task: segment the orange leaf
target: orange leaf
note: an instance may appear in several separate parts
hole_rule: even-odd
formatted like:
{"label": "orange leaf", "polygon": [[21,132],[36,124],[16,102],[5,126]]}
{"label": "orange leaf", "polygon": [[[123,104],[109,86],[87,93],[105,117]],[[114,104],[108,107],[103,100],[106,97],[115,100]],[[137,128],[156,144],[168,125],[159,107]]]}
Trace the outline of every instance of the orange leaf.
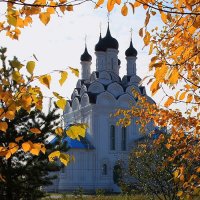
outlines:
{"label": "orange leaf", "polygon": [[116,2],[115,0],[108,0],[107,4],[107,8],[108,12],[111,12],[113,9]]}
{"label": "orange leaf", "polygon": [[135,0],[134,6],[135,8],[140,6],[142,4],[140,2],[136,1]]}
{"label": "orange leaf", "polygon": [[104,2],[104,0],[98,0],[98,2],[96,4],[95,9],[102,5]]}
{"label": "orange leaf", "polygon": [[122,15],[125,16],[128,14],[128,9],[126,5],[125,3],[121,10]]}
{"label": "orange leaf", "polygon": [[29,151],[31,147],[29,143],[28,142],[24,142],[22,145],[22,147],[24,151],[25,152]]}
{"label": "orange leaf", "polygon": [[161,18],[162,20],[166,25],[167,21],[167,15],[163,12],[161,12]]}
{"label": "orange leaf", "polygon": [[0,122],[0,131],[6,132],[7,128],[8,130],[8,126],[7,122]]}
{"label": "orange leaf", "polygon": [[31,128],[30,130],[31,132],[36,134],[40,134],[42,132],[37,128]]}
{"label": "orange leaf", "polygon": [[145,36],[143,40],[146,47],[148,44],[149,44],[151,36],[149,32],[147,31]]}
{"label": "orange leaf", "polygon": [[167,107],[168,107],[173,103],[174,99],[171,95],[165,103],[164,106]]}
{"label": "orange leaf", "polygon": [[68,5],[66,8],[67,11],[73,11],[73,5]]}
{"label": "orange leaf", "polygon": [[183,100],[184,99],[187,92],[184,92],[180,95],[179,100]]}

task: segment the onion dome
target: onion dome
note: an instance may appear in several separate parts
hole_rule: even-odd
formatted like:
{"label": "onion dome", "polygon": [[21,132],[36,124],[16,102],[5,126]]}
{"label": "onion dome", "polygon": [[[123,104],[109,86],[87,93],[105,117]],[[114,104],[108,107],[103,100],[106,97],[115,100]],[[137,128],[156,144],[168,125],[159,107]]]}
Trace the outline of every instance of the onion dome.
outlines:
{"label": "onion dome", "polygon": [[121,60],[119,58],[118,60],[118,66],[122,65],[121,64]]}
{"label": "onion dome", "polygon": [[103,51],[102,44],[101,40],[102,41],[101,33],[100,32],[99,40],[97,44],[95,46],[95,51]]}
{"label": "onion dome", "polygon": [[82,54],[80,59],[82,60],[80,61],[84,61],[91,62],[92,58],[90,54],[89,54],[87,50],[87,46],[85,46],[85,50],[83,54]]}
{"label": "onion dome", "polygon": [[95,51],[105,51],[109,48],[110,48],[118,50],[119,45],[117,40],[111,36],[110,30],[109,28],[109,24],[108,26],[106,36],[103,38],[102,39],[100,34],[100,38],[98,43],[97,43],[95,47]]}
{"label": "onion dome", "polygon": [[129,47],[125,52],[126,57],[132,57],[130,56],[136,57],[137,55],[137,50],[133,47],[132,40],[130,42],[130,46]]}

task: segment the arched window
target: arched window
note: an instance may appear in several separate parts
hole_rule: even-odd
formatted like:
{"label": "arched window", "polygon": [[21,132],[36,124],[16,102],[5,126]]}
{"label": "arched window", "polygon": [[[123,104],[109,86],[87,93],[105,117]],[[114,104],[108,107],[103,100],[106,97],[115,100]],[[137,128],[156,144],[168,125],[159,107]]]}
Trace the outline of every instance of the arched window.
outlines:
{"label": "arched window", "polygon": [[115,126],[113,125],[111,125],[110,130],[110,150],[115,150]]}
{"label": "arched window", "polygon": [[126,127],[122,127],[122,131],[121,140],[121,149],[122,151],[126,151],[127,149],[127,143],[126,145],[127,141],[126,143],[127,138],[127,134],[126,129],[127,131]]}
{"label": "arched window", "polygon": [[103,164],[102,171],[102,175],[107,175],[107,165],[105,164]]}

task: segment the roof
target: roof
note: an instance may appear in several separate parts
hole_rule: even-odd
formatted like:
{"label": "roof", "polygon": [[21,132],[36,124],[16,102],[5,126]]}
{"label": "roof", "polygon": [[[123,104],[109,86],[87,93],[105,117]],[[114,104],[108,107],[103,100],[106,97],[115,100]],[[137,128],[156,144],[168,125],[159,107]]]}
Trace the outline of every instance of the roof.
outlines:
{"label": "roof", "polygon": [[[74,139],[69,138],[71,137],[66,136],[66,137],[62,139],[62,143],[65,143],[66,142],[68,148],[75,149],[84,149],[91,150],[95,149],[93,145],[91,144],[87,138],[82,138],[81,136],[80,140]],[[51,144],[55,144],[58,140],[58,137],[53,138],[50,142]]]}

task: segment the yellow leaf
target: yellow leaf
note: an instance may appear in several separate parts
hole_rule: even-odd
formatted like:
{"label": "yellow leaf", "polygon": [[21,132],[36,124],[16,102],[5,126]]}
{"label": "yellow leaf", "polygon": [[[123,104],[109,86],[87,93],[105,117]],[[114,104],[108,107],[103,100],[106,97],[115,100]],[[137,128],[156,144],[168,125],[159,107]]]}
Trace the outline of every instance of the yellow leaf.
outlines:
{"label": "yellow leaf", "polygon": [[161,18],[162,20],[166,25],[167,21],[167,15],[163,12],[161,12]]}
{"label": "yellow leaf", "polygon": [[69,154],[65,154],[61,153],[60,156],[60,161],[66,166],[70,160],[70,158]]}
{"label": "yellow leaf", "polygon": [[95,9],[102,5],[104,2],[104,0],[98,0],[98,2],[96,4]]}
{"label": "yellow leaf", "polygon": [[7,153],[5,157],[7,159],[9,159],[11,156],[12,155],[10,151],[7,151]]}
{"label": "yellow leaf", "polygon": [[184,99],[187,92],[184,92],[180,95],[179,100],[183,100]]}
{"label": "yellow leaf", "polygon": [[108,0],[107,4],[107,8],[108,12],[111,12],[113,9],[116,2],[115,0]]}
{"label": "yellow leaf", "polygon": [[179,197],[183,195],[183,191],[178,191],[177,196]]}
{"label": "yellow leaf", "polygon": [[177,83],[179,78],[179,74],[177,68],[174,68],[171,72],[171,74],[168,80],[170,82],[168,83],[175,84]]}
{"label": "yellow leaf", "polygon": [[78,140],[80,139],[79,136],[84,137],[85,137],[87,125],[83,124],[75,124],[77,125],[70,126],[70,127],[67,131],[66,129],[66,133],[70,138],[74,139],[78,139]]}
{"label": "yellow leaf", "polygon": [[197,173],[200,173],[200,168],[199,166],[196,170]]}
{"label": "yellow leaf", "polygon": [[179,174],[179,170],[176,170],[173,172],[174,178],[177,178]]}
{"label": "yellow leaf", "polygon": [[50,153],[48,157],[50,162],[53,162],[57,156],[59,159],[60,155],[60,151],[55,151],[51,153],[51,155]]}
{"label": "yellow leaf", "polygon": [[13,14],[8,14],[7,16],[7,20],[8,24],[13,25],[11,26],[16,26],[17,24],[17,16],[11,15]]}
{"label": "yellow leaf", "polygon": [[66,8],[67,11],[73,11],[73,5],[68,5]]}
{"label": "yellow leaf", "polygon": [[31,147],[29,143],[28,142],[24,142],[22,145],[22,147],[24,151],[25,152],[29,151]]}
{"label": "yellow leaf", "polygon": [[42,132],[37,128],[31,128],[30,130],[31,132],[36,134],[40,134]]}
{"label": "yellow leaf", "polygon": [[164,106],[167,107],[168,107],[173,103],[174,99],[171,95],[165,103]]}
{"label": "yellow leaf", "polygon": [[66,10],[66,6],[61,6],[59,7],[62,13],[63,13],[63,15]]}
{"label": "yellow leaf", "polygon": [[42,12],[44,13],[40,13],[39,16],[40,19],[43,24],[47,25],[49,23],[50,19],[50,14],[47,12]]}
{"label": "yellow leaf", "polygon": [[15,112],[11,111],[7,111],[5,115],[6,118],[10,120],[13,120],[15,116]]}
{"label": "yellow leaf", "polygon": [[19,146],[15,143],[11,142],[10,144],[9,142],[9,149],[11,153],[12,154],[13,154],[18,150]]}
{"label": "yellow leaf", "polygon": [[44,76],[40,76],[39,79],[40,83],[48,87],[49,88],[50,88],[51,76],[49,75],[42,75]]}
{"label": "yellow leaf", "polygon": [[43,147],[40,149],[43,154],[45,154],[46,150],[46,149],[47,148]]}
{"label": "yellow leaf", "polygon": [[62,87],[63,84],[66,80],[68,76],[68,73],[66,71],[62,71],[61,73],[61,77],[59,81],[59,82]]}
{"label": "yellow leaf", "polygon": [[55,133],[60,136],[62,136],[63,132],[63,129],[60,127],[59,127],[55,129]]}
{"label": "yellow leaf", "polygon": [[128,14],[128,9],[126,5],[125,3],[121,10],[122,15],[125,16]]}
{"label": "yellow leaf", "polygon": [[59,99],[60,99],[64,98],[57,93],[57,92],[53,92],[53,95]]}
{"label": "yellow leaf", "polygon": [[56,103],[57,106],[63,110],[65,109],[66,104],[66,100],[64,99],[59,99]]}
{"label": "yellow leaf", "polygon": [[153,43],[150,44],[149,55],[153,54],[152,53],[153,49]]}
{"label": "yellow leaf", "polygon": [[8,130],[8,126],[7,122],[0,122],[0,131],[6,132],[7,128]]}
{"label": "yellow leaf", "polygon": [[143,40],[146,47],[148,44],[149,44],[151,36],[149,32],[147,31],[145,36]]}
{"label": "yellow leaf", "polygon": [[35,62],[33,61],[29,61],[26,66],[27,71],[32,75],[35,67]]}
{"label": "yellow leaf", "polygon": [[21,79],[21,73],[20,75],[19,71],[13,71],[12,76],[14,81],[19,82]]}
{"label": "yellow leaf", "polygon": [[75,68],[69,67],[69,68],[73,74],[74,73],[78,78],[79,76],[79,70]]}

